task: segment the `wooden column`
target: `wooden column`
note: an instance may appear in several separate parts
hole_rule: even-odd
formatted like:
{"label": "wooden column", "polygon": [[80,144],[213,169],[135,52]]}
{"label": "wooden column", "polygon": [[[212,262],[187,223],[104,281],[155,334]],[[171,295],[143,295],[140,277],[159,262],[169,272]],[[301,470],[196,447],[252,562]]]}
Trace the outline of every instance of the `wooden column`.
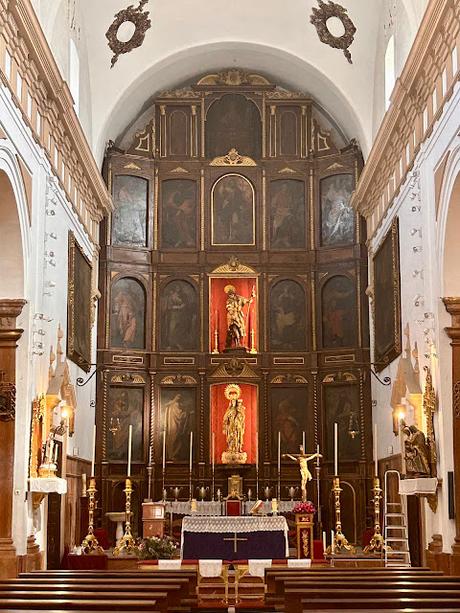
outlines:
{"label": "wooden column", "polygon": [[[460,467],[460,297],[448,297],[443,299],[446,308],[452,318],[452,326],[445,328],[446,332],[451,340],[452,352],[452,399],[453,421],[453,443],[454,467]],[[456,535],[452,548],[453,554],[451,568],[451,574],[456,575],[460,575],[460,470],[455,469],[454,474],[455,506],[455,515]]]}
{"label": "wooden column", "polygon": [[16,319],[20,314],[26,301],[18,299],[0,299],[0,438],[1,442],[0,451],[0,578],[17,577],[17,559],[16,552],[12,537],[12,518],[13,496],[15,420],[16,374],[16,352],[17,344],[24,330],[16,328]]}

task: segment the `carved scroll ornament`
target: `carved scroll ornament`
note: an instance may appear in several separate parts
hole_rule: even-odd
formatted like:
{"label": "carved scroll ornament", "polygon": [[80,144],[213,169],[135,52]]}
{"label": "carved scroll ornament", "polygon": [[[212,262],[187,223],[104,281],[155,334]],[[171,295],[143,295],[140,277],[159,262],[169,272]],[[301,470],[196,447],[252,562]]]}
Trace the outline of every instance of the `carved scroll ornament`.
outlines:
{"label": "carved scroll ornament", "polygon": [[[149,12],[143,12],[143,7],[149,0],[140,0],[137,9],[131,5],[115,14],[113,21],[106,33],[106,37],[108,40],[108,45],[114,54],[111,60],[111,69],[117,61],[119,55],[127,53],[141,46],[144,40],[146,31],[151,27],[151,22],[148,18]],[[118,37],[118,31],[122,24],[128,22],[132,22],[135,28],[131,38],[127,41],[121,41]]]}
{"label": "carved scroll ornament", "polygon": [[[329,0],[328,5],[322,0],[318,0],[319,8],[312,8],[313,13],[310,17],[310,22],[315,26],[319,38],[321,42],[334,48],[341,49],[350,64],[352,64],[351,52],[348,49],[353,42],[356,31],[355,25],[347,14],[347,9],[336,3]],[[345,32],[340,36],[334,36],[328,28],[327,22],[331,17],[335,17],[340,20],[343,26]]]}
{"label": "carved scroll ornament", "polygon": [[15,410],[16,388],[14,384],[5,380],[5,372],[0,370],[0,421],[6,422],[15,420]]}

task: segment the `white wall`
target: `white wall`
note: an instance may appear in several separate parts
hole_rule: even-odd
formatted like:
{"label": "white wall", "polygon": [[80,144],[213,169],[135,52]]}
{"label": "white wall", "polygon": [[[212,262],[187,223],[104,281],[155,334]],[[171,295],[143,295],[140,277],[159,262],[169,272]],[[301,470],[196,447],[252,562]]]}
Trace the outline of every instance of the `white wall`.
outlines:
{"label": "white wall", "polygon": [[[24,295],[1,296],[12,298],[25,297],[27,303],[16,324],[25,330],[19,344],[17,358],[17,397],[14,469],[14,517],[13,535],[18,554],[26,553],[26,540],[32,526],[31,505],[25,501],[27,489],[31,411],[32,399],[47,391],[50,347],[56,351],[57,329],[59,323],[64,331],[63,350],[66,351],[65,343],[67,319],[67,239],[69,230],[73,231],[88,257],[92,258],[94,248],[50,172],[48,161],[36,144],[10,99],[9,90],[0,86],[0,126],[7,135],[7,139],[0,139],[0,167],[7,175],[16,192],[24,261]],[[94,421],[94,410],[88,405],[95,396],[94,380],[84,388],[77,388],[76,431],[69,444],[70,449],[77,447],[81,458],[91,459],[91,425]],[[32,217],[29,224],[26,200],[17,156],[21,157],[32,176]],[[80,376],[87,376],[75,365],[71,363],[72,384]],[[55,267],[46,262],[45,251],[54,251]],[[39,536],[43,546],[46,540],[43,531]],[[95,341],[92,350],[92,361],[95,362]],[[44,314],[45,319],[37,319],[35,314]],[[51,232],[57,235],[56,241],[50,237]],[[54,288],[49,287],[50,280],[56,284]],[[0,218],[0,233],[7,230],[1,226]],[[40,349],[38,342],[44,344]],[[52,211],[54,215],[46,214]]]}
{"label": "white wall", "polygon": [[[378,233],[371,242],[371,248],[375,252],[395,216],[399,216],[400,228],[401,316],[403,329],[409,322],[412,349],[416,340],[419,351],[421,388],[425,387],[423,365],[428,365],[431,369],[435,388],[439,398],[439,409],[434,421],[438,450],[438,477],[444,481],[439,493],[438,512],[434,515],[425,503],[427,544],[433,533],[443,534],[444,551],[450,552],[454,536],[454,521],[448,519],[447,504],[447,471],[453,470],[451,351],[450,342],[443,328],[451,323],[441,299],[449,290],[445,285],[444,253],[447,210],[451,193],[445,188],[436,218],[435,172],[447,153],[451,151],[449,162],[453,170],[460,171],[460,120],[458,112],[460,101],[460,88],[458,84],[455,93],[447,105],[442,117],[437,123],[429,140],[423,145],[414,165],[414,170],[406,182]],[[389,446],[393,446],[395,454],[400,451],[399,440],[394,435],[390,402],[391,388],[385,388],[372,381],[372,397],[377,401],[373,417],[378,426],[379,436],[379,457],[389,456]],[[399,357],[381,373],[382,377],[388,375],[395,381]],[[421,228],[421,234],[411,235],[411,230]],[[415,305],[415,296],[421,296],[419,307]],[[450,260],[447,266],[459,266]]]}

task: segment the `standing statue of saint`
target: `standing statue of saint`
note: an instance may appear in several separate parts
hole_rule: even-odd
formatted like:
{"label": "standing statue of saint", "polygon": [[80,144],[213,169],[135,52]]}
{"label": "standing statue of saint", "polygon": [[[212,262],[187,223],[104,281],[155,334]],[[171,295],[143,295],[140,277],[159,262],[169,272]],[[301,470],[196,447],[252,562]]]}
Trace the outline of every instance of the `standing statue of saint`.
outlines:
{"label": "standing statue of saint", "polygon": [[225,390],[225,396],[230,401],[223,418],[223,432],[226,438],[227,446],[227,450],[222,453],[222,462],[225,464],[239,464],[246,463],[247,459],[247,453],[243,452],[243,448],[245,427],[245,409],[241,395],[241,388],[235,384],[229,384]]}
{"label": "standing statue of saint", "polygon": [[313,459],[318,457],[322,459],[322,455],[318,453],[310,454],[305,454],[303,446],[301,445],[299,454],[283,454],[282,458],[287,457],[298,463],[299,465],[301,476],[301,483],[302,501],[307,502],[307,483],[312,479],[312,475],[308,467],[308,462]]}
{"label": "standing statue of saint", "polygon": [[246,298],[237,294],[234,285],[228,285],[223,289],[227,295],[226,303],[227,321],[227,331],[225,348],[228,349],[242,347],[244,337],[246,336],[246,316],[244,312],[244,307],[251,304],[256,295],[254,287],[252,290],[250,298]]}

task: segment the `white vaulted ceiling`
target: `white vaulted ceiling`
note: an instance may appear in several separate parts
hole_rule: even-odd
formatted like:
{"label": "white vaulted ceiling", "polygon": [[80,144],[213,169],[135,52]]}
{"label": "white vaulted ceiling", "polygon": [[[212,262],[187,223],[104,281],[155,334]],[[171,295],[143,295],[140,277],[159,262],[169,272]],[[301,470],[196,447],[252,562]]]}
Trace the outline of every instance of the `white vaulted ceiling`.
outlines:
{"label": "white vaulted ceiling", "polygon": [[33,0],[48,39],[64,74],[67,68],[62,28],[78,42],[82,69],[82,121],[97,159],[101,159],[106,141],[117,137],[136,117],[154,95],[164,89],[179,86],[208,72],[234,66],[262,73],[275,83],[308,93],[316,99],[344,130],[348,138],[357,138],[366,156],[370,149],[377,119],[383,114],[379,98],[381,88],[376,86],[376,79],[381,78],[380,56],[391,29],[399,31],[399,72],[421,19],[426,0],[341,0],[340,4],[346,8],[357,29],[351,49],[353,64],[348,63],[342,52],[320,42],[315,29],[309,20],[313,7],[319,6],[315,0],[234,0],[218,3],[207,0],[149,0],[144,9],[150,12],[152,26],[147,32],[142,46],[120,57],[114,67],[110,68],[111,52],[104,36],[116,13],[130,4],[137,6],[136,0],[52,0]]}

